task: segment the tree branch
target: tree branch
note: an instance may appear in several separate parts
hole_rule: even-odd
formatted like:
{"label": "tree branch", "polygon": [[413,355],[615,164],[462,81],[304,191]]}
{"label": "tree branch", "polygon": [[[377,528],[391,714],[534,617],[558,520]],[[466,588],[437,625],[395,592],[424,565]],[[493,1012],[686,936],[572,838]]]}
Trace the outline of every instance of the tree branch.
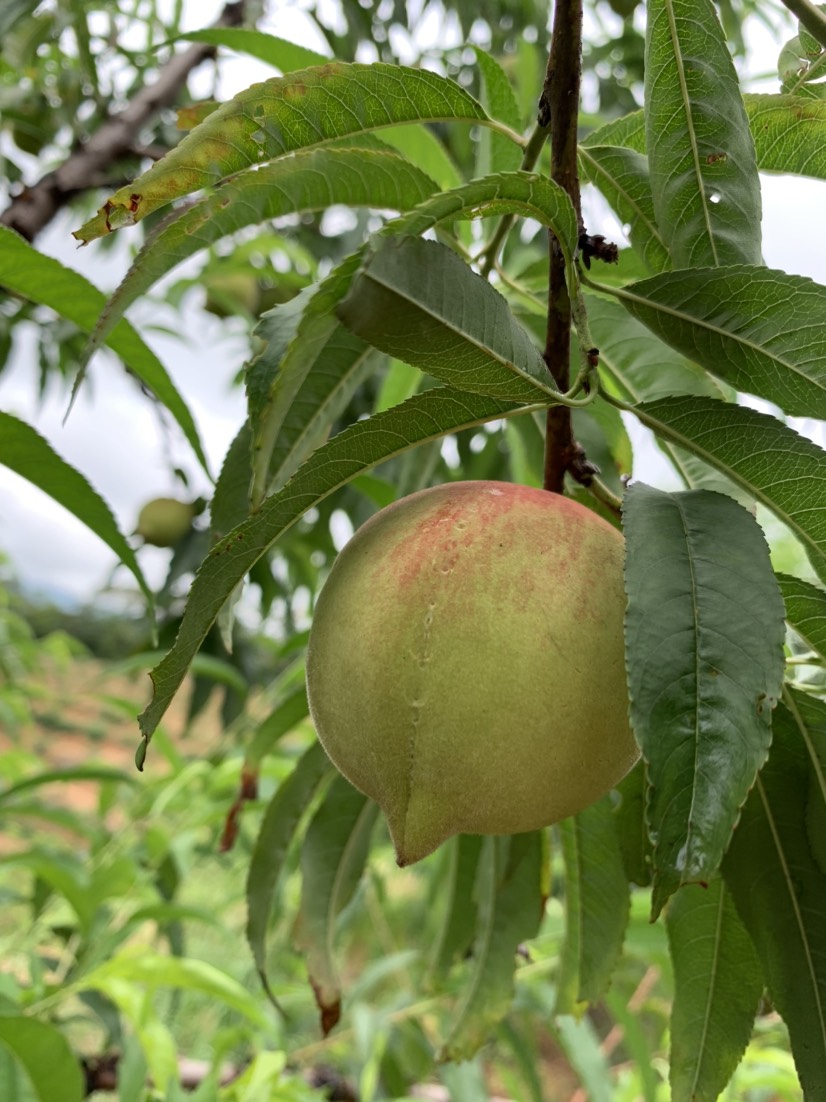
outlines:
{"label": "tree branch", "polygon": [[[539,126],[551,126],[551,178],[564,189],[572,201],[581,231],[582,225],[577,160],[577,127],[580,93],[582,23],[582,0],[555,0],[551,47],[543,90],[540,98],[538,120]],[[567,391],[569,387],[571,308],[565,281],[565,262],[555,236],[550,234],[550,269],[546,339],[544,359],[559,391]],[[575,457],[577,447],[573,435],[570,408],[559,405],[547,410],[544,485],[548,491],[563,493],[565,473]]]}
{"label": "tree branch", "polygon": [[[173,56],[161,70],[155,82],[142,88],[123,111],[106,119],[88,141],[73,152],[60,166],[14,197],[6,210],[0,216],[0,223],[13,229],[31,242],[74,196],[98,186],[118,160],[134,151],[140,131],[160,110],[174,103],[192,70],[215,54],[215,47],[195,42],[186,50]],[[234,0],[226,5],[214,26],[239,26],[243,20],[244,0]]]}

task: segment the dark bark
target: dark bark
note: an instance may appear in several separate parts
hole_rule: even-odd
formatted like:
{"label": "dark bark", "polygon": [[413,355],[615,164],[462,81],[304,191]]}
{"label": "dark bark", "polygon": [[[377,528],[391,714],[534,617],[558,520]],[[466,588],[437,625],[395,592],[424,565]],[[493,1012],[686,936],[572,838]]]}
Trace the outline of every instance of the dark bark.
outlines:
{"label": "dark bark", "polygon": [[[580,92],[582,24],[582,0],[555,0],[551,47],[545,80],[539,106],[538,123],[551,126],[551,178],[565,190],[571,199],[581,228],[580,194],[577,166],[577,126]],[[557,387],[562,391],[569,389],[571,310],[565,279],[564,259],[555,236],[550,234],[550,269],[546,339],[544,359]],[[570,409],[560,404],[547,410],[544,485],[548,491],[563,493],[565,473],[576,458],[577,447],[573,434]]]}

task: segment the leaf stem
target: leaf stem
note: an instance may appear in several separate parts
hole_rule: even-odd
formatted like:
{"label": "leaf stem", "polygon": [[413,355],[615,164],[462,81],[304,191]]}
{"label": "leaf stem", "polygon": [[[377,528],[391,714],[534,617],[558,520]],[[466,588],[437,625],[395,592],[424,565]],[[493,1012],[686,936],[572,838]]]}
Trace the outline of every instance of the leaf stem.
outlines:
{"label": "leaf stem", "polygon": [[591,480],[587,487],[588,491],[599,501],[614,513],[617,517],[621,517],[621,511],[622,501],[620,497],[614,494],[602,480],[595,476]]}
{"label": "leaf stem", "polygon": [[[577,124],[580,95],[582,28],[582,0],[556,0],[554,11],[551,45],[544,85],[540,99],[538,123],[542,126],[551,125],[551,179],[562,187],[570,197],[581,227],[580,194],[577,161]],[[544,360],[559,390],[566,393],[569,389],[570,333],[572,310],[566,280],[566,262],[557,238],[551,233],[549,237],[550,267],[546,337]],[[569,410],[564,405],[548,409],[546,421],[545,462],[543,484],[548,491],[563,493],[564,477],[577,452]]]}

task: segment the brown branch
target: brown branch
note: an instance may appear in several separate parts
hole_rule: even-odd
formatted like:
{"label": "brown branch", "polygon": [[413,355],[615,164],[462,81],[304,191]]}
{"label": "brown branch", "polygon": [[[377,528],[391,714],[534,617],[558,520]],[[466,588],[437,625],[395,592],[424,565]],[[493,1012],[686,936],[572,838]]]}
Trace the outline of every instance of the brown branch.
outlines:
{"label": "brown branch", "polygon": [[[572,201],[580,228],[582,224],[577,166],[577,127],[580,93],[582,23],[582,0],[555,0],[551,47],[544,85],[539,105],[538,124],[551,126],[551,178],[564,189]],[[550,234],[550,270],[546,340],[544,359],[558,388],[565,392],[569,386],[571,311],[565,279],[564,258],[554,235]],[[561,405],[550,408],[547,412],[544,485],[547,490],[563,493],[565,473],[575,457],[577,447],[573,435],[570,409]]]}
{"label": "brown branch", "polygon": [[[115,1092],[118,1088],[118,1070],[121,1058],[119,1052],[110,1052],[105,1054],[80,1057],[81,1068],[84,1076],[86,1097],[98,1091]],[[357,1096],[351,1084],[334,1070],[324,1065],[319,1065],[302,1072],[296,1072],[310,1087],[320,1091],[332,1102],[357,1102]],[[179,1057],[177,1068],[177,1083],[184,1091],[195,1091],[213,1072],[212,1065],[207,1061]],[[220,1086],[228,1086],[243,1074],[245,1065],[222,1064],[217,1072]]]}
{"label": "brown branch", "polygon": [[[175,102],[190,73],[199,65],[215,55],[215,47],[201,43],[193,43],[188,49],[172,56],[166,65],[161,69],[155,82],[142,88],[123,111],[106,119],[95,133],[57,168],[14,197],[0,217],[0,223],[13,229],[31,242],[74,196],[99,186],[119,159],[133,152],[140,132],[159,111]],[[234,0],[226,4],[214,26],[239,26],[243,20],[244,0]]]}

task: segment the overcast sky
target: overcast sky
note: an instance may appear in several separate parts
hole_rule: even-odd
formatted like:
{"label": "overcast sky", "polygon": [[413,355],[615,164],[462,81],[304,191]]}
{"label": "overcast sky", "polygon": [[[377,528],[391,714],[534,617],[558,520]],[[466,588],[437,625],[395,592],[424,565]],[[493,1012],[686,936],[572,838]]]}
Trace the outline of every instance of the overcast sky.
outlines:
{"label": "overcast sky", "polygon": [[[100,354],[65,426],[61,424],[66,406],[66,392],[55,386],[41,405],[37,397],[33,340],[20,341],[13,363],[0,375],[0,408],[30,420],[60,454],[82,472],[109,503],[124,533],[132,532],[140,505],[154,496],[184,493],[170,474],[170,456],[189,473],[192,493],[208,492],[208,485],[175,427],[163,427],[152,404],[139,395],[115,358]],[[182,340],[151,330],[153,325],[169,324],[180,328],[180,315],[147,302],[138,303],[128,314],[169,371],[194,413],[214,474],[245,413],[242,390],[230,384],[245,358],[245,337],[199,308],[200,294],[196,289],[187,301]],[[115,564],[111,551],[72,516],[24,480],[0,466],[0,551],[8,553],[18,576],[31,586],[87,599],[105,582]],[[826,281],[826,183],[791,177],[763,176],[763,251],[767,265]],[[80,271],[105,291],[114,288],[127,262],[125,247],[106,255],[93,245],[78,251],[70,235],[77,219],[60,215],[38,239],[37,248]],[[325,46],[310,20],[293,4],[273,5],[264,29],[325,53]],[[221,62],[220,97],[226,99],[251,83],[272,75],[272,70],[246,57]],[[753,73],[772,73],[781,42],[756,23],[751,28]],[[641,433],[634,433],[638,454],[635,475],[665,486],[669,474]],[[209,25],[223,5],[219,2],[184,0],[191,28]],[[139,557],[152,583],[162,580],[169,553],[145,547]],[[431,44],[459,43],[457,26],[434,21],[423,31]],[[213,94],[207,65],[196,77],[203,95]],[[801,427],[823,444],[822,424]],[[776,80],[763,84],[759,90],[777,90]],[[117,578],[129,585],[125,570]]]}

